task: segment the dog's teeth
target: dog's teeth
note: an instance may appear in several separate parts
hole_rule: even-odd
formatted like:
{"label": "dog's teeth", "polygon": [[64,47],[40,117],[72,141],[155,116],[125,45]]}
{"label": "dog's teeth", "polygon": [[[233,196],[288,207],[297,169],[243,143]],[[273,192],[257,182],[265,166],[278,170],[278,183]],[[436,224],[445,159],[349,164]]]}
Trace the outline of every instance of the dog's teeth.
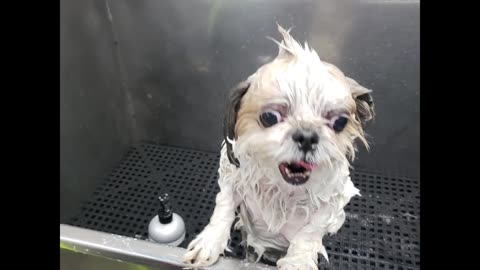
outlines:
{"label": "dog's teeth", "polygon": [[284,169],[284,174],[289,178],[305,178],[310,176],[311,171],[307,170],[305,170],[302,172],[292,172],[290,168],[287,166],[285,166]]}
{"label": "dog's teeth", "polygon": [[289,167],[285,167],[285,171],[288,177],[292,177],[292,173],[291,172],[288,168]]}

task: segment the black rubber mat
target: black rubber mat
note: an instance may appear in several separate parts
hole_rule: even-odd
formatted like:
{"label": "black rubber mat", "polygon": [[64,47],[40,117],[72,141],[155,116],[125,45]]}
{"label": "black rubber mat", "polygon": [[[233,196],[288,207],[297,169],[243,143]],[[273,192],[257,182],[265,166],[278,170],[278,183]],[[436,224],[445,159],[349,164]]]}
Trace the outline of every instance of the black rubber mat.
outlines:
{"label": "black rubber mat", "polygon": [[[129,150],[122,162],[113,170],[89,200],[81,208],[78,214],[68,224],[126,236],[147,239],[147,230],[150,219],[155,215],[158,195],[169,193],[175,212],[182,216],[186,224],[187,234],[181,246],[185,247],[204,227],[208,222],[214,207],[215,196],[219,190],[217,183],[217,173],[219,154],[148,143],[144,143]],[[352,180],[356,187],[360,189],[362,196],[353,198],[346,209],[348,219],[336,235],[327,236],[323,239],[330,258],[329,265],[321,256],[320,263],[322,269],[420,269],[419,228],[419,180],[377,173],[352,171]],[[243,258],[244,252],[240,245],[241,233],[233,231],[230,246],[232,252],[227,255]]]}

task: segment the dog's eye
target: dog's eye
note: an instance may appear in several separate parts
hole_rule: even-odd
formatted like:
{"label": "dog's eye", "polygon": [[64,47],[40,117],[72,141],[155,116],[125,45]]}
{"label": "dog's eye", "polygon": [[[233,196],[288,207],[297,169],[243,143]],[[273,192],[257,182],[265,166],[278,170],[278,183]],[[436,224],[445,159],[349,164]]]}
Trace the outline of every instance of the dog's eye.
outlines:
{"label": "dog's eye", "polygon": [[338,116],[340,117],[336,118],[333,124],[332,129],[336,132],[341,132],[345,127],[348,122],[348,118],[347,118],[344,116]]}
{"label": "dog's eye", "polygon": [[282,118],[281,117],[280,113],[276,111],[270,110],[271,111],[266,111],[261,114],[260,116],[260,120],[263,126],[266,127],[270,127],[280,122]]}

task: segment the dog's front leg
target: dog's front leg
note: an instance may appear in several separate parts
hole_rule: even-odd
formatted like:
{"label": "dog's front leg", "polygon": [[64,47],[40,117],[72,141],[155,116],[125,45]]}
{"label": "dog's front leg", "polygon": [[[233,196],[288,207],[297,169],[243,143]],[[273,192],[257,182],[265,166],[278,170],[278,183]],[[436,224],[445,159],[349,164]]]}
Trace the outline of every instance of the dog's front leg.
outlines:
{"label": "dog's front leg", "polygon": [[345,214],[343,209],[337,210],[332,206],[329,206],[316,212],[309,223],[298,232],[291,241],[285,257],[277,261],[278,268],[282,270],[317,270],[318,253],[320,253],[328,260],[328,256],[322,242],[323,236],[328,233],[335,233],[341,227],[345,220]]}
{"label": "dog's front leg", "polygon": [[230,230],[235,217],[235,209],[238,205],[232,190],[232,184],[228,182],[219,181],[221,191],[216,195],[216,203],[214,211],[209,223],[199,235],[190,243],[184,256],[184,261],[194,267],[199,267],[208,266],[214,263],[218,260],[220,254],[224,252],[230,237]]}

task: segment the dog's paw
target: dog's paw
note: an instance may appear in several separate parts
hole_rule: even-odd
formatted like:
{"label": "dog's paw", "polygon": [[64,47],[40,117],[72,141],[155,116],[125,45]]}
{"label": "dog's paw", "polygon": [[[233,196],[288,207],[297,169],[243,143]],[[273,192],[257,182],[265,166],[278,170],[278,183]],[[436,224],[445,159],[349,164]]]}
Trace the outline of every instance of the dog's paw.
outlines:
{"label": "dog's paw", "polygon": [[306,257],[292,256],[287,256],[277,261],[277,266],[279,270],[318,270],[318,267],[314,260],[305,256]]}
{"label": "dog's paw", "polygon": [[228,239],[218,239],[218,232],[215,236],[210,230],[203,232],[199,235],[188,245],[187,250],[183,257],[184,262],[193,268],[210,266],[218,260],[220,255],[224,252]]}

